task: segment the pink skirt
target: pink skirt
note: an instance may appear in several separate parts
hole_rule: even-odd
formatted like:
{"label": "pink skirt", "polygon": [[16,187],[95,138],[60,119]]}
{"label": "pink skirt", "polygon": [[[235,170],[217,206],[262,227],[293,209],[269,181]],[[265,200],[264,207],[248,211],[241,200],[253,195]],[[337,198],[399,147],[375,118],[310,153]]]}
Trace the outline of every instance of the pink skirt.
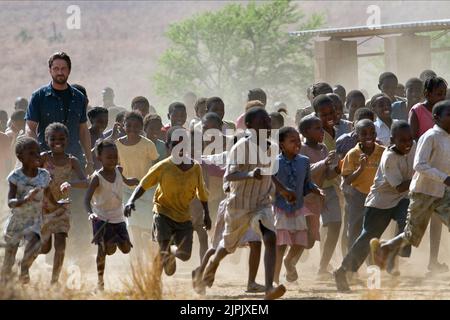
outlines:
{"label": "pink skirt", "polygon": [[305,207],[303,207],[292,213],[287,213],[281,209],[274,207],[275,221],[275,225],[277,232],[276,234],[277,238],[276,245],[299,245],[307,248],[311,248],[315,241],[321,240],[319,231],[320,225],[320,217],[313,213]]}

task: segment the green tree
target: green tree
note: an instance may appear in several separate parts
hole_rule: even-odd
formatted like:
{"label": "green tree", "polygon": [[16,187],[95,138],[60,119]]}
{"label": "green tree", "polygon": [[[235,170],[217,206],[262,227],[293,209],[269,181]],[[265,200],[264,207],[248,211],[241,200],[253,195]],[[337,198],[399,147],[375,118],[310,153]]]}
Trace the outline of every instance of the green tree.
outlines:
{"label": "green tree", "polygon": [[199,14],[189,19],[170,25],[166,35],[171,42],[171,46],[160,58],[158,71],[154,77],[157,94],[165,100],[179,99],[188,89],[207,96],[218,95],[224,98],[227,104],[242,104],[242,96],[249,88],[262,87],[275,97],[285,97],[288,92],[294,92],[297,98],[304,95],[302,88],[306,88],[313,80],[312,48],[309,37],[293,37],[288,35],[288,30],[299,30],[319,28],[323,23],[323,16],[315,14],[306,19],[291,1],[284,0],[260,4],[252,2],[245,6],[240,4],[231,4],[218,11]]}

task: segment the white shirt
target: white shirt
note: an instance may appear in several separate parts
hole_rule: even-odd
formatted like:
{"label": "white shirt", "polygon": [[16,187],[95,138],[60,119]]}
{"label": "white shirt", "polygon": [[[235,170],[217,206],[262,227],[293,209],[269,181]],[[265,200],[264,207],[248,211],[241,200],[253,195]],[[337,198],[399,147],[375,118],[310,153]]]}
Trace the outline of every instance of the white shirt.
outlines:
{"label": "white shirt", "polygon": [[444,130],[435,124],[434,126],[422,135],[419,140],[417,145],[417,149],[414,160],[414,170],[416,171],[413,177],[410,187],[411,192],[421,193],[435,197],[442,198],[444,195],[446,187],[444,181],[450,174],[450,135]]}
{"label": "white shirt", "polygon": [[400,201],[408,196],[408,190],[401,193],[396,190],[396,187],[405,181],[411,179],[413,175],[413,165],[416,148],[416,144],[413,145],[410,151],[407,155],[402,155],[396,152],[392,149],[387,148],[382,155],[378,169],[372,186],[365,202],[365,207],[372,207],[380,209],[389,209],[397,206]]}
{"label": "white shirt", "polygon": [[[377,136],[377,140],[384,146],[388,146],[392,143],[390,143],[391,131],[389,127],[379,118],[377,118],[377,119],[374,123],[376,130]],[[397,120],[393,120],[394,123]]]}

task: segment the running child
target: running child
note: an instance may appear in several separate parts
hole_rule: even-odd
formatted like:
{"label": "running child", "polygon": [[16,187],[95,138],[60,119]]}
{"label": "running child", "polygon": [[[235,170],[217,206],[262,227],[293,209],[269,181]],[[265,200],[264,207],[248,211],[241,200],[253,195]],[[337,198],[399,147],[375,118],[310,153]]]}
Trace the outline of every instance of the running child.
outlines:
{"label": "running child", "polygon": [[[57,284],[62,267],[65,255],[66,241],[70,228],[70,223],[71,217],[68,205],[70,201],[69,196],[69,192],[72,187],[77,188],[88,188],[88,182],[79,162],[76,158],[64,152],[68,142],[68,130],[66,126],[60,123],[53,123],[45,129],[45,138],[50,150],[41,154],[42,162],[42,167],[50,173],[51,177],[51,181],[49,185],[51,200],[47,195],[44,199],[44,208],[42,217],[41,238],[42,245],[40,253],[44,254],[48,254],[52,247],[52,239],[53,237],[55,251],[54,256],[51,284]],[[62,206],[52,203],[52,199],[68,204],[66,206]]]}
{"label": "running child", "polygon": [[122,169],[118,167],[118,151],[115,144],[112,140],[106,139],[100,142],[97,147],[97,156],[103,167],[99,170],[94,172],[84,199],[84,204],[93,228],[93,238],[92,242],[98,245],[97,257],[96,259],[98,278],[98,289],[104,291],[104,273],[106,260],[106,256],[114,254],[117,248],[125,254],[129,253],[132,247],[126,225],[122,202],[123,184],[130,186],[134,186],[138,184],[139,180],[135,178],[127,178],[122,174]]}

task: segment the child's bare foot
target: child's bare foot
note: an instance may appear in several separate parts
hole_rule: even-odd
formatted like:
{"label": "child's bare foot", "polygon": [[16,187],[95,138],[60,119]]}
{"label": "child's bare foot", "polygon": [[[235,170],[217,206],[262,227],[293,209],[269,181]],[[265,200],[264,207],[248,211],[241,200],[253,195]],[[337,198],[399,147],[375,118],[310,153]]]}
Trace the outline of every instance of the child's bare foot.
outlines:
{"label": "child's bare foot", "polygon": [[249,293],[262,293],[266,291],[266,287],[262,285],[255,282],[248,284],[246,292]]}
{"label": "child's bare foot", "polygon": [[338,268],[333,274],[335,281],[337,289],[340,292],[349,292],[350,290],[350,288],[347,281],[347,275],[345,270],[341,268]]}
{"label": "child's bare foot", "polygon": [[286,289],[284,285],[280,285],[276,287],[273,287],[267,290],[265,296],[264,295],[264,300],[272,300],[277,299],[284,295],[286,291]]}
{"label": "child's bare foot", "polygon": [[284,263],[286,270],[286,280],[289,282],[295,282],[298,278],[298,274],[295,266],[289,259],[288,261],[285,257],[284,262]]}
{"label": "child's bare foot", "polygon": [[377,238],[374,238],[370,240],[370,251],[372,263],[376,265],[383,271],[386,267],[388,255],[390,250],[388,246]]}
{"label": "child's bare foot", "polygon": [[192,271],[192,283],[194,291],[198,294],[203,295],[205,294],[206,289],[202,282],[203,273],[201,271],[200,266]]}
{"label": "child's bare foot", "polygon": [[104,290],[104,283],[103,279],[102,279],[98,281],[97,288],[98,291],[103,292]]}
{"label": "child's bare foot", "polygon": [[440,263],[436,261],[437,262],[431,263],[428,265],[428,269],[430,272],[431,273],[437,273],[435,274],[441,273],[445,273],[449,271],[449,267],[444,263]]}
{"label": "child's bare foot", "polygon": [[176,269],[176,260],[175,255],[174,255],[170,252],[169,252],[166,257],[165,262],[164,260],[163,267],[165,272],[167,276],[171,276],[175,273]]}
{"label": "child's bare foot", "polygon": [[202,282],[203,282],[204,285],[210,287],[213,285],[215,278],[215,273],[219,265],[218,263],[214,263],[212,260],[208,265],[204,273]]}
{"label": "child's bare foot", "polygon": [[22,271],[22,272],[19,277],[19,281],[24,285],[29,284],[30,280],[30,277],[28,271]]}

